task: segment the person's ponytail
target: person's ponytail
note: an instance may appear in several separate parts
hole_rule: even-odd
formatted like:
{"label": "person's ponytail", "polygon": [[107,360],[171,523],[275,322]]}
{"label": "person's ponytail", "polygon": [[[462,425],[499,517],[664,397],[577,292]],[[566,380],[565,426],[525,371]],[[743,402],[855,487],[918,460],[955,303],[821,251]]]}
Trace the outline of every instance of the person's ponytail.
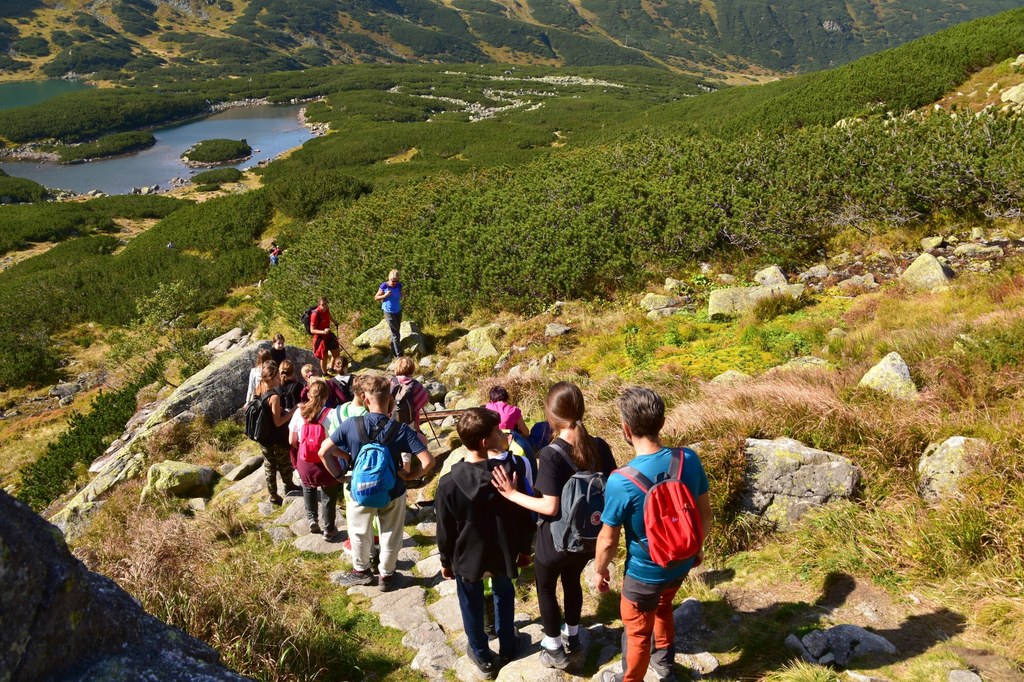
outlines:
{"label": "person's ponytail", "polygon": [[596,471],[600,469],[600,457],[595,440],[588,432],[583,424],[584,408],[584,399],[581,391],[575,384],[568,382],[558,382],[549,390],[545,404],[548,420],[552,428],[553,435],[564,429],[575,430],[577,437],[572,445],[571,458],[578,469],[588,471]]}

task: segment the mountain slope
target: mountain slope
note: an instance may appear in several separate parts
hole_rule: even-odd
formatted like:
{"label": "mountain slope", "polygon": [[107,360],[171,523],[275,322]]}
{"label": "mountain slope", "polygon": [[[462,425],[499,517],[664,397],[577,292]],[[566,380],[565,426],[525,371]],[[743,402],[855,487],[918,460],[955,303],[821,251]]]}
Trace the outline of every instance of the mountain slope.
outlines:
{"label": "mountain slope", "polygon": [[713,76],[745,73],[762,74],[829,68],[964,21],[1021,5],[1017,0],[977,0],[968,5],[952,0],[824,0],[790,0],[773,4],[736,0],[299,0],[105,0],[101,2],[42,0],[3,0],[0,4],[0,75],[19,77],[95,74],[97,78],[114,80],[160,67],[160,74],[183,77],[288,70],[335,63],[412,61],[529,63],[559,65],[659,64],[674,69]]}

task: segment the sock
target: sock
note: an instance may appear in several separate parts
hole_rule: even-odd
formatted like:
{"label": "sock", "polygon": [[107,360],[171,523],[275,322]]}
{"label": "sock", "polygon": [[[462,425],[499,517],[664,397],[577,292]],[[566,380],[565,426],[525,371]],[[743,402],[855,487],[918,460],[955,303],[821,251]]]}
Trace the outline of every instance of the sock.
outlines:
{"label": "sock", "polygon": [[568,637],[574,636],[578,634],[579,626],[577,625],[571,625],[563,624],[561,628],[561,633]]}
{"label": "sock", "polygon": [[560,639],[561,638],[557,638],[545,636],[541,643],[541,646],[549,650],[556,650],[563,648]]}

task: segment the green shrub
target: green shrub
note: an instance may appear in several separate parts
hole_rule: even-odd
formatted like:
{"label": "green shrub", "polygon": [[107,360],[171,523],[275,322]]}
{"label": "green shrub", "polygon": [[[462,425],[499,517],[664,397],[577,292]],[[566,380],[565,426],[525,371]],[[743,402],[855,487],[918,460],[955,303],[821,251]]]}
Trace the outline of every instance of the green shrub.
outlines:
{"label": "green shrub", "polygon": [[196,163],[215,164],[227,163],[241,160],[252,154],[252,149],[245,140],[211,139],[198,142],[183,153],[180,158]]}
{"label": "green shrub", "polygon": [[[40,184],[28,179],[10,176],[0,170],[0,198],[7,197],[9,202],[16,203],[30,203],[43,201],[48,195],[48,190]],[[7,236],[0,234],[0,242]]]}
{"label": "green shrub", "polygon": [[242,177],[242,172],[235,168],[223,168],[200,172],[190,178],[192,182],[200,185],[205,184],[234,183],[238,182]]}
{"label": "green shrub", "polygon": [[56,149],[62,162],[66,163],[88,159],[94,159],[126,154],[148,148],[155,144],[156,140],[152,133],[140,131],[117,133],[104,136],[95,141],[72,146],[61,146]]}
{"label": "green shrub", "polygon": [[311,169],[302,172],[280,177],[269,185],[271,201],[275,207],[291,217],[306,220],[312,219],[318,212],[322,206],[331,201],[352,201],[370,191],[370,187],[365,183],[341,172]]}
{"label": "green shrub", "polygon": [[45,327],[41,324],[35,323],[23,328],[0,330],[0,388],[4,389],[23,386],[27,384],[43,385],[56,379],[60,358],[50,346]]}
{"label": "green shrub", "polygon": [[30,36],[13,42],[11,45],[14,51],[26,56],[39,57],[44,57],[50,54],[49,42],[40,36]]}

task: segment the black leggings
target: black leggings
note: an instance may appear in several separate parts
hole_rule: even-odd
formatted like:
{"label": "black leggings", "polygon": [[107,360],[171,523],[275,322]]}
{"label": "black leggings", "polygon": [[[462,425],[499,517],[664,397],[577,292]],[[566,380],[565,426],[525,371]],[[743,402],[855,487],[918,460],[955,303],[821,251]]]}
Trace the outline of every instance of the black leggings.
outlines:
{"label": "black leggings", "polygon": [[535,562],[535,577],[542,624],[545,636],[556,637],[560,635],[562,616],[557,599],[557,582],[561,579],[564,599],[565,621],[567,625],[579,625],[583,602],[583,592],[581,582],[581,574],[592,556],[564,555],[551,563]]}

